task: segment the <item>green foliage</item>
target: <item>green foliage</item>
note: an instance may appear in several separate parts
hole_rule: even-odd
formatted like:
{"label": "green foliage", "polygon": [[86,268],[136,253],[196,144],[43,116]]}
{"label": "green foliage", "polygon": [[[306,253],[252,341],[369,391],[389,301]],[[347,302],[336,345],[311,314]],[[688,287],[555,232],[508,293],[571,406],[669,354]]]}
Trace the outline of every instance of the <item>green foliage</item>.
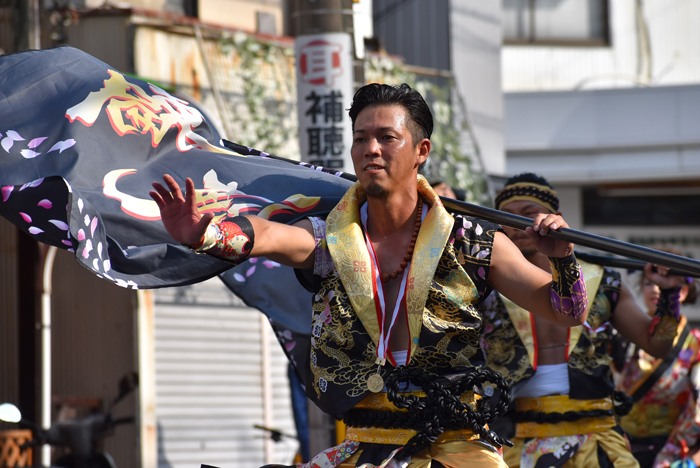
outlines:
{"label": "green foliage", "polygon": [[492,203],[488,191],[486,175],[474,168],[473,160],[478,162],[479,154],[477,145],[463,111],[464,107],[461,102],[452,78],[439,77],[424,75],[410,70],[399,62],[387,57],[374,55],[365,60],[365,81],[392,84],[406,83],[420,92],[431,108],[434,119],[434,130],[431,138],[432,146],[431,155],[422,171],[428,180],[441,179],[454,188],[465,190],[467,195],[466,201],[488,205]]}
{"label": "green foliage", "polygon": [[298,157],[296,102],[296,84],[294,78],[294,48],[270,42],[263,42],[250,35],[237,31],[234,35],[222,33],[218,46],[221,54],[233,60],[233,67],[228,67],[231,80],[242,94],[242,99],[228,99],[227,105],[231,106],[237,134],[230,138],[235,138],[237,142],[272,153],[283,154],[287,157]]}

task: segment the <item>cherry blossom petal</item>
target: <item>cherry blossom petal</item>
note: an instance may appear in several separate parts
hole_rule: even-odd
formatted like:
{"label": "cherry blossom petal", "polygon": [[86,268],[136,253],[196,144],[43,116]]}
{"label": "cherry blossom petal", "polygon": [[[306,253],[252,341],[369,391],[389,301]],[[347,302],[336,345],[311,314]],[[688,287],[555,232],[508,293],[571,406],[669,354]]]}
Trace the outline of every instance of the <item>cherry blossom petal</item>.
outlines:
{"label": "cherry blossom petal", "polygon": [[14,186],[10,185],[6,186],[3,186],[1,190],[2,194],[3,202],[6,202],[9,198],[10,195],[14,188]]}
{"label": "cherry blossom petal", "polygon": [[33,235],[36,235],[44,232],[43,230],[37,227],[31,226],[28,230],[29,233]]}
{"label": "cherry blossom petal", "polygon": [[27,188],[34,188],[39,186],[43,183],[44,179],[45,178],[41,178],[25,184],[20,187],[20,191],[22,191]]}
{"label": "cherry blossom petal", "polygon": [[47,137],[38,137],[40,138],[35,138],[31,140],[28,144],[28,148],[33,149],[40,145],[43,141],[47,139]]}
{"label": "cherry blossom petal", "polygon": [[101,260],[102,256],[103,245],[100,241],[97,245],[97,249],[98,255],[100,258]]}
{"label": "cherry blossom petal", "polygon": [[86,237],[84,232],[83,229],[80,229],[78,232],[78,239],[79,241],[83,241]]}
{"label": "cherry blossom petal", "polygon": [[86,242],[85,246],[82,253],[83,258],[88,258],[89,254],[93,247],[90,239],[89,238]]}
{"label": "cherry blossom petal", "polygon": [[25,222],[30,223],[32,222],[32,220],[31,216],[25,213],[21,212],[19,214],[21,215]]}
{"label": "cherry blossom petal", "polygon": [[249,263],[254,264],[258,261],[258,258],[254,257],[249,259]]}
{"label": "cherry blossom petal", "polygon": [[63,241],[62,239],[62,243],[66,244],[64,245],[72,246],[72,242],[69,240],[64,239]]}
{"label": "cherry blossom petal", "polygon": [[264,260],[263,263],[263,265],[269,269],[282,266],[278,263],[270,260]]}
{"label": "cherry blossom petal", "polygon": [[11,139],[17,141],[22,141],[25,139],[19,135],[16,131],[12,130],[8,130],[6,136]]}
{"label": "cherry blossom petal", "polygon": [[256,267],[254,266],[252,267],[246,271],[246,277],[250,277],[255,271]]}
{"label": "cherry blossom petal", "polygon": [[233,275],[235,280],[242,283],[246,281],[245,277],[242,275],[238,273],[234,273],[234,275]]}
{"label": "cherry blossom petal", "polygon": [[111,268],[111,264],[110,260],[105,260],[103,263],[103,270],[106,271],[110,271]]}
{"label": "cherry blossom petal", "polygon": [[31,159],[36,157],[40,155],[41,153],[33,151],[34,150],[25,149],[20,151],[21,155],[26,159]]}
{"label": "cherry blossom petal", "polygon": [[91,234],[94,238],[94,234],[98,223],[98,218],[96,217],[92,219],[91,226]]}
{"label": "cherry blossom petal", "polygon": [[87,226],[89,225],[91,220],[90,221],[90,217],[87,213],[84,218],[84,222],[85,226]]}
{"label": "cherry blossom petal", "polygon": [[61,220],[52,219],[48,222],[54,225],[58,228],[64,231],[68,231],[69,229],[69,225]]}
{"label": "cherry blossom petal", "polygon": [[83,208],[84,204],[82,200],[83,199],[79,199],[78,201],[78,205],[80,213],[82,213]]}
{"label": "cherry blossom petal", "polygon": [[95,271],[99,271],[99,261],[96,257],[94,260],[93,258],[93,265],[92,263],[93,268]]}
{"label": "cherry blossom petal", "polygon": [[4,137],[0,143],[0,145],[5,151],[9,153],[9,151],[12,147],[15,141],[8,137],[5,138]]}
{"label": "cherry blossom petal", "polygon": [[52,203],[51,201],[47,199],[42,199],[38,204],[38,206],[43,208],[48,209],[52,208]]}
{"label": "cherry blossom petal", "polygon": [[69,139],[67,140],[58,142],[52,146],[50,150],[48,151],[49,153],[58,149],[60,154],[61,153],[65,150],[75,145],[76,141],[73,139]]}

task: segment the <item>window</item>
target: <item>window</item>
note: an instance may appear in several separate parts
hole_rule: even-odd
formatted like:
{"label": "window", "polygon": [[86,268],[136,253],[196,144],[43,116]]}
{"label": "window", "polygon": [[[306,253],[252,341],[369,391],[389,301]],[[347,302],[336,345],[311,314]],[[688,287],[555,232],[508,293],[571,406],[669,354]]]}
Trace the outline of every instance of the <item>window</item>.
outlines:
{"label": "window", "polygon": [[583,206],[584,224],[589,225],[622,226],[626,225],[649,226],[671,226],[675,225],[694,226],[700,225],[700,197],[697,187],[687,187],[687,194],[681,195],[681,188],[674,190],[666,190],[666,195],[660,190],[648,187],[637,190],[628,194],[606,193],[611,191],[602,190],[598,187],[587,187],[583,189]]}
{"label": "window", "polygon": [[503,21],[504,43],[509,44],[575,45],[609,45],[608,0],[503,0]]}

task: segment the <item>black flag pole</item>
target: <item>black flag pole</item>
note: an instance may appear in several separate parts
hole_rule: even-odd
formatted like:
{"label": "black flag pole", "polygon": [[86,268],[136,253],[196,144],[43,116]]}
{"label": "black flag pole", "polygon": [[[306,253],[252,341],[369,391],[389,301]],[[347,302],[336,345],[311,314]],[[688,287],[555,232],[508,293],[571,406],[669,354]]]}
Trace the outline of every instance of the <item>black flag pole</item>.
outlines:
{"label": "black flag pole", "polygon": [[[700,275],[700,262],[696,260],[665,252],[589,233],[568,228],[561,228],[555,231],[551,230],[546,235],[553,238],[571,242],[577,245],[587,247],[662,266],[680,270],[679,274],[684,275],[693,274]],[[532,225],[532,219],[448,198],[440,197],[446,209],[459,213],[465,214],[510,227],[523,230]]]}
{"label": "black flag pole", "polygon": [[[590,263],[608,267],[625,269],[628,270],[643,270],[647,262],[633,259],[616,257],[605,255],[601,255],[585,252],[576,251],[575,254],[578,259]],[[695,278],[700,278],[700,274],[685,272],[687,271],[671,268],[668,273],[670,275],[683,276]]]}
{"label": "black flag pole", "polygon": [[[686,276],[689,274],[700,275],[700,261],[661,251],[589,233],[568,228],[561,228],[555,231],[550,230],[546,236],[573,243],[577,245],[591,248],[657,265],[679,270],[678,274]],[[449,198],[440,197],[446,209],[459,214],[463,214],[517,229],[524,230],[532,225],[532,219]],[[352,181],[357,181],[357,177],[352,174],[316,166],[312,166],[307,163],[297,161],[272,155],[225,140],[223,140],[224,146],[240,154],[260,156],[285,161],[297,165],[308,167],[313,170],[327,172]]]}

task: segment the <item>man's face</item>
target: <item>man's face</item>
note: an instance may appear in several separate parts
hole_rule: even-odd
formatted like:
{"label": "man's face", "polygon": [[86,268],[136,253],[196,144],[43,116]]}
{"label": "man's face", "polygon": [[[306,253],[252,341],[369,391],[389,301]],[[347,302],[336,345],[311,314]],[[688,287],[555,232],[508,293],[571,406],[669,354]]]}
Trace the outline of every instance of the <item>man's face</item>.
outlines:
{"label": "man's face", "polygon": [[419,166],[426,159],[430,149],[430,141],[424,138],[415,146],[408,126],[412,124],[404,107],[397,105],[374,105],[361,110],[355,121],[351,154],[356,173],[369,198],[384,198],[414,180]]}
{"label": "man's face", "polygon": [[[502,206],[499,210],[510,213],[534,219],[536,215],[542,213],[547,214],[551,213],[548,209],[541,205],[530,201],[513,201]],[[509,238],[521,251],[525,257],[533,255],[537,252],[537,249],[525,232],[525,231],[509,227],[503,226],[504,231]]]}

